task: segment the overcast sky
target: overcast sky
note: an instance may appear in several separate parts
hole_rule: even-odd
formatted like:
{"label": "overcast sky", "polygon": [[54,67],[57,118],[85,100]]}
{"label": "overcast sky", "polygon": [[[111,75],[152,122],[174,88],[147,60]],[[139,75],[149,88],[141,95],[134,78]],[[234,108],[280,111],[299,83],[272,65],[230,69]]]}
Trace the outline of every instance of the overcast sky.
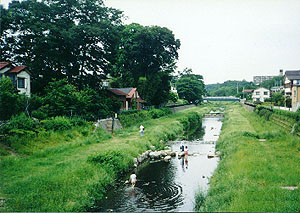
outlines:
{"label": "overcast sky", "polygon": [[[227,80],[244,80],[252,81],[254,75],[279,75],[279,69],[288,70],[300,70],[300,0],[104,0],[107,6],[116,8],[122,10],[128,18],[124,21],[126,24],[134,22],[147,26],[156,25],[169,28],[181,42],[181,47],[179,51],[178,70],[183,70],[185,67],[192,68],[195,73],[203,75],[206,84],[219,82],[223,82]],[[2,0],[2,3],[7,4],[8,0]]]}

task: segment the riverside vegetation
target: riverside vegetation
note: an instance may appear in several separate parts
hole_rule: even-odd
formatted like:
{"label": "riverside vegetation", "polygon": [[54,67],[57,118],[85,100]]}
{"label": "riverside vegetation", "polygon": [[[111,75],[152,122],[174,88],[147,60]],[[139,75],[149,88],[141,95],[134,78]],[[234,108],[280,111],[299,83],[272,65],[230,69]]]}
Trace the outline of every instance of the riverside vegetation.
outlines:
{"label": "riverside vegetation", "polygon": [[[270,116],[264,116],[260,117],[263,112],[258,109],[258,114],[248,112],[239,105],[226,105],[226,115],[223,125],[221,134],[216,149],[222,153],[218,167],[214,174],[210,180],[210,188],[207,194],[200,191],[196,196],[196,211],[214,212],[218,211],[233,212],[299,212],[300,208],[300,191],[299,187],[300,183],[300,138],[291,134],[280,127],[265,119]],[[290,190],[282,187],[291,187]]]}
{"label": "riverside vegetation", "polygon": [[[1,145],[0,168],[0,195],[4,200],[4,204],[0,209],[2,211],[84,211],[91,208],[96,200],[101,199],[108,188],[112,185],[123,175],[128,173],[133,168],[133,158],[148,149],[153,145],[158,149],[164,148],[165,142],[183,136],[184,132],[192,132],[194,127],[201,123],[201,114],[208,112],[212,107],[208,105],[204,105],[172,114],[165,110],[153,110],[151,115],[142,115],[136,114],[136,118],[132,115],[130,119],[122,118],[126,128],[122,130],[115,131],[113,135],[99,128],[95,131],[91,123],[80,121],[80,119],[74,120],[63,117],[59,117],[44,121],[37,125],[32,136],[9,136],[8,140],[10,149]],[[145,137],[139,137],[139,119],[143,116],[147,120],[142,122],[145,127]],[[16,130],[20,134],[26,130],[25,126],[23,130]],[[57,124],[64,129],[57,131]],[[132,126],[131,119],[137,120]]]}

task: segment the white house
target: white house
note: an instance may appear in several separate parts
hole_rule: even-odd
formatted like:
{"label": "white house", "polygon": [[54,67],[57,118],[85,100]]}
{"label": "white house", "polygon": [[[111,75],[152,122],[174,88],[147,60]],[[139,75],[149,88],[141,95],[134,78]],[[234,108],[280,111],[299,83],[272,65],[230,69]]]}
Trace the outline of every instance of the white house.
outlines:
{"label": "white house", "polygon": [[17,89],[19,92],[19,94],[25,94],[26,96],[30,96],[31,92],[30,93],[31,88],[30,83],[30,73],[26,70],[26,66],[15,66],[13,65],[9,62],[0,62],[0,78],[4,77],[8,77],[12,80],[13,84]]}
{"label": "white house", "polygon": [[260,88],[255,89],[252,94],[252,100],[254,101],[258,101],[265,102],[263,101],[267,98],[270,98],[270,91],[268,89],[260,87]]}

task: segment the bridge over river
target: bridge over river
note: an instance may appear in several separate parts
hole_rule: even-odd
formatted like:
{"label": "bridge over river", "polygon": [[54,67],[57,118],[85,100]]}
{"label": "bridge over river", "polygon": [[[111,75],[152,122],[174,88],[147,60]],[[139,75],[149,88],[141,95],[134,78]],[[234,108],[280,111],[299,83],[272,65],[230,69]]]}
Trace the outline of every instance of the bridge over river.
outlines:
{"label": "bridge over river", "polygon": [[218,97],[203,97],[203,101],[205,102],[206,101],[240,101],[240,98],[239,98],[232,96],[220,96]]}

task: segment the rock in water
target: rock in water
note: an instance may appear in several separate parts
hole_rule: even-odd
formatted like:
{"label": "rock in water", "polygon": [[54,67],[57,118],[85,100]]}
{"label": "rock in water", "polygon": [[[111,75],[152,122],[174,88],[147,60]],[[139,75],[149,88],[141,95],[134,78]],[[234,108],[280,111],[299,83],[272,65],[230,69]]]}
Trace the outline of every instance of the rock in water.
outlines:
{"label": "rock in water", "polygon": [[165,163],[166,162],[170,162],[171,158],[171,156],[167,156],[165,157],[164,158]]}

